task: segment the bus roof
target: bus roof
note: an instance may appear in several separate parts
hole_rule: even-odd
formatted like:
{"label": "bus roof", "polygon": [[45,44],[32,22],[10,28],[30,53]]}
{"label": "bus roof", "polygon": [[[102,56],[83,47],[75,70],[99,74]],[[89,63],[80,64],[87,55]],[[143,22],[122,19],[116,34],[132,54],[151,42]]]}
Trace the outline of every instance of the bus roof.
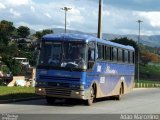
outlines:
{"label": "bus roof", "polygon": [[98,38],[90,35],[81,34],[67,33],[60,33],[58,34],[48,34],[42,37],[42,41],[76,41],[85,42],[87,43],[91,41],[95,41],[100,43],[107,44],[113,46],[122,48],[131,50],[135,50],[134,49],[133,47],[128,45],[129,46],[127,46],[120,44],[105,40],[101,39]]}

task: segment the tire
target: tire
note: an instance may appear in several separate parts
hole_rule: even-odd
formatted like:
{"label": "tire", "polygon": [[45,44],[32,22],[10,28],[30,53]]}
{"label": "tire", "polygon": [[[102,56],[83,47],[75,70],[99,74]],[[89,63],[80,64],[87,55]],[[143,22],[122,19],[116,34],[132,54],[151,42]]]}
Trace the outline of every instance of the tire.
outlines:
{"label": "tire", "polygon": [[123,88],[122,83],[119,90],[119,95],[116,96],[116,100],[121,100],[123,93]]}
{"label": "tire", "polygon": [[93,86],[90,90],[90,97],[87,101],[86,99],[86,105],[91,106],[94,101],[95,97],[94,89]]}
{"label": "tire", "polygon": [[55,98],[54,97],[50,97],[46,96],[46,100],[47,104],[54,104],[55,102]]}

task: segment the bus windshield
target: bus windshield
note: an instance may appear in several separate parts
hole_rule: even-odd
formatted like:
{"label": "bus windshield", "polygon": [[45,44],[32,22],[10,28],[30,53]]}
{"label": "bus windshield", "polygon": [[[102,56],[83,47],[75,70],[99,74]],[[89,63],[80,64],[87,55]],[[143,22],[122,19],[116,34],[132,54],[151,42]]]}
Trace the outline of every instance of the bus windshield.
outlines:
{"label": "bus windshield", "polygon": [[48,66],[64,68],[73,68],[86,69],[86,45],[84,43],[74,42],[43,42],[42,45],[40,52],[39,62],[38,63],[39,65]]}

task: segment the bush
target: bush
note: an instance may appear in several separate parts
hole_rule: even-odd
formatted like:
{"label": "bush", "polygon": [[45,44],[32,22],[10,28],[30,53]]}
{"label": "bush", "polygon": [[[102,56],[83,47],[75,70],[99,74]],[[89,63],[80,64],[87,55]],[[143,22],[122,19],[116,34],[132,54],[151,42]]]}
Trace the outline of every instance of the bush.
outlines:
{"label": "bush", "polygon": [[6,86],[6,84],[2,81],[4,80],[0,79],[0,86]]}
{"label": "bush", "polygon": [[13,75],[17,75],[21,73],[22,69],[21,64],[17,61],[11,57],[7,56],[2,56],[2,60],[7,66],[9,68]]}
{"label": "bush", "polygon": [[10,71],[8,67],[6,66],[2,66],[1,68],[1,72],[2,71],[5,73],[9,73]]}
{"label": "bush", "polygon": [[159,66],[151,65],[141,66],[140,64],[140,78],[142,79],[155,80],[160,80],[160,67]]}
{"label": "bush", "polygon": [[159,66],[151,65],[147,65],[145,66],[140,66],[140,72],[143,73],[156,74],[160,74],[160,67]]}

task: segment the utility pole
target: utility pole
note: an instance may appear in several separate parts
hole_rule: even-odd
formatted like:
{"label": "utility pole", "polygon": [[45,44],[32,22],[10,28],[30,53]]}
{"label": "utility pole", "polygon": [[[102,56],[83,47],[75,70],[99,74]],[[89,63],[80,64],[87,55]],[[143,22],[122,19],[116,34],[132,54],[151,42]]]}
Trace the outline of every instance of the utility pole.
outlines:
{"label": "utility pole", "polygon": [[63,7],[65,8],[60,8],[65,11],[65,33],[66,33],[67,21],[67,11],[71,10],[73,8]]}
{"label": "utility pole", "polygon": [[138,44],[137,42],[138,46],[138,57],[137,70],[137,79],[139,83],[139,70],[140,56],[140,45],[139,47],[140,39],[140,32],[141,26],[141,22],[144,22],[140,20],[139,20],[135,22],[138,22],[139,26],[139,31],[138,40]]}
{"label": "utility pole", "polygon": [[98,38],[102,38],[102,6],[103,0],[99,0],[99,8],[98,21],[98,32],[97,36]]}

